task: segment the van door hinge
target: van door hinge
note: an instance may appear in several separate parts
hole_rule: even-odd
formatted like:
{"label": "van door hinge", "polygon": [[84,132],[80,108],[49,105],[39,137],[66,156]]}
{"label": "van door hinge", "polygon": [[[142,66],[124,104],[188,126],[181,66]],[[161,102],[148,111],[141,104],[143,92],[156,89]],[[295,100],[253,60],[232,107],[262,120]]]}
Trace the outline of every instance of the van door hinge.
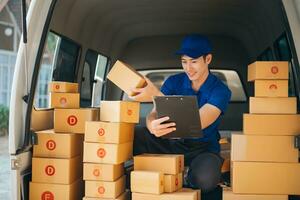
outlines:
{"label": "van door hinge", "polygon": [[19,159],[11,159],[11,170],[16,170],[20,169],[21,165],[20,167],[21,164]]}

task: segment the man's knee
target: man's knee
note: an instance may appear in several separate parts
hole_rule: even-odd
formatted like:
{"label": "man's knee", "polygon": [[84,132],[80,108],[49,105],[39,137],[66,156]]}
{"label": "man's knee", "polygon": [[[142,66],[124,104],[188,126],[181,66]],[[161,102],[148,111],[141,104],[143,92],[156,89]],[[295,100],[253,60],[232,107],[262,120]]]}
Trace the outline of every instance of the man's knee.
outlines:
{"label": "man's knee", "polygon": [[202,192],[208,192],[214,190],[217,186],[220,181],[221,173],[221,168],[223,160],[217,155],[212,153],[203,153],[199,155],[192,161],[188,174],[188,182],[190,186],[194,188],[198,188],[202,190]]}
{"label": "man's knee", "polygon": [[134,134],[133,149],[133,153],[134,155],[138,155],[143,153],[147,153],[147,148],[146,137],[147,135],[145,134],[149,134],[148,128],[140,126],[136,126],[134,130]]}

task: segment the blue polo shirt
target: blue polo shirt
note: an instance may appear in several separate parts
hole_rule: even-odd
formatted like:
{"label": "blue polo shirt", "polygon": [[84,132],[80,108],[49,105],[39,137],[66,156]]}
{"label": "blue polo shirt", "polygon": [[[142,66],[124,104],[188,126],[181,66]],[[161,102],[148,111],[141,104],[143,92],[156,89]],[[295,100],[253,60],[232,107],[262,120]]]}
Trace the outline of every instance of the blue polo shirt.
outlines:
{"label": "blue polo shirt", "polygon": [[204,138],[195,139],[203,142],[207,142],[209,143],[208,147],[208,151],[219,153],[220,151],[220,147],[219,143],[220,135],[218,131],[218,127],[220,122],[220,118],[224,113],[227,107],[231,97],[231,92],[227,86],[219,79],[214,75],[210,73],[205,81],[200,88],[196,93],[192,88],[192,84],[185,72],[170,76],[167,80],[166,80],[161,88],[161,92],[165,95],[176,95],[197,96],[199,109],[200,108],[207,103],[215,106],[221,110],[221,115],[213,123],[203,130]]}

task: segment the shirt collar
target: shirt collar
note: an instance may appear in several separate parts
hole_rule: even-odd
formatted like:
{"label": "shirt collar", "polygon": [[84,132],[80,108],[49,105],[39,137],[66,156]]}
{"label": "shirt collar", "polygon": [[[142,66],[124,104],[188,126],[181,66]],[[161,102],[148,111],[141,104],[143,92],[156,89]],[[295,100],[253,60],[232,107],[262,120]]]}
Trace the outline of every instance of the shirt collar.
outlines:
{"label": "shirt collar", "polygon": [[[214,81],[214,76],[210,71],[208,76],[204,82],[201,86],[199,90],[195,93],[202,92],[208,90],[209,90],[210,87]],[[186,74],[185,75],[184,81],[183,83],[183,87],[186,89],[193,90],[192,86],[192,82],[191,82]]]}

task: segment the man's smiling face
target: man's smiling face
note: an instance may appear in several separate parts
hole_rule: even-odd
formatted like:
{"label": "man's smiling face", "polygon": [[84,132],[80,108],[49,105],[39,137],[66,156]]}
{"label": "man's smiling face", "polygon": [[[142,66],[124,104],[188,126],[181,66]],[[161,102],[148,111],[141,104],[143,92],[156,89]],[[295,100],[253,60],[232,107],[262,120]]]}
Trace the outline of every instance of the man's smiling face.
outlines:
{"label": "man's smiling face", "polygon": [[200,58],[193,58],[186,55],[181,56],[181,60],[182,66],[185,72],[188,76],[191,81],[193,81],[200,80],[203,75],[208,71],[208,65],[211,61],[212,56],[210,55],[212,54],[207,54],[209,55],[198,57]]}

